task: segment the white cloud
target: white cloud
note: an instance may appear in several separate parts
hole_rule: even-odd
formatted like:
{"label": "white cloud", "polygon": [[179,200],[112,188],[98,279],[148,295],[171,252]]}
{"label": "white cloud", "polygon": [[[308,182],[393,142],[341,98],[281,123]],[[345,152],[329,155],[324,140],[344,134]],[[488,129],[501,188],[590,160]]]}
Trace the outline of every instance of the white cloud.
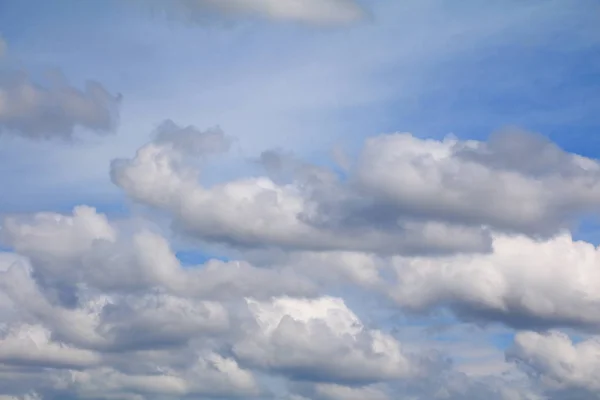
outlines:
{"label": "white cloud", "polygon": [[588,396],[576,398],[596,399],[600,390],[600,338],[594,337],[575,343],[566,334],[556,331],[545,333],[527,332],[518,332],[515,337],[513,347],[506,352],[510,359],[516,361],[529,372],[533,373],[550,392],[562,392],[562,398],[569,398],[569,393],[575,396],[576,392],[569,391],[583,390]]}
{"label": "white cloud", "polygon": [[403,352],[399,343],[390,336],[380,331],[367,329],[353,312],[347,308],[342,299],[326,297],[311,300],[296,298],[283,297],[274,299],[270,302],[260,302],[249,300],[248,304],[256,322],[256,328],[247,334],[247,336],[233,347],[233,352],[242,360],[256,367],[272,372],[289,376],[297,380],[312,380],[328,382],[373,382],[400,379],[416,374],[415,367]]}
{"label": "white cloud", "polygon": [[105,215],[97,213],[93,208],[82,206],[74,208],[72,216],[53,213],[39,213],[29,218],[7,217],[1,231],[4,241],[20,254],[29,257],[37,276],[46,286],[46,295],[51,295],[53,290],[59,291],[54,298],[60,302],[60,295],[69,290],[76,290],[77,285],[84,284],[107,293],[127,293],[151,287],[161,288],[176,296],[212,299],[239,298],[246,295],[262,297],[280,294],[310,294],[314,289],[311,283],[288,268],[259,269],[243,261],[224,262],[212,259],[200,268],[183,269],[164,237],[146,230],[136,231],[131,235],[126,235],[108,222]]}
{"label": "white cloud", "polygon": [[492,136],[488,142],[464,141],[448,138],[442,141],[419,139],[409,134],[383,135],[367,139],[356,168],[356,179],[362,190],[376,197],[380,205],[391,207],[389,217],[404,213],[421,218],[490,226],[495,229],[532,234],[552,234],[567,226],[577,214],[595,210],[600,199],[600,165],[597,161],[565,152],[540,135],[516,131],[508,131]]}
{"label": "white cloud", "polygon": [[168,212],[174,220],[175,227],[188,234],[203,240],[220,242],[234,246],[313,250],[344,250],[386,252],[444,252],[485,250],[488,245],[487,235],[478,228],[451,225],[434,221],[399,221],[395,227],[392,221],[388,229],[380,228],[375,224],[341,228],[323,226],[319,219],[326,218],[326,212],[319,209],[321,200],[317,191],[322,187],[333,196],[336,191],[342,196],[346,189],[337,186],[328,172],[310,178],[316,180],[317,187],[301,182],[280,185],[265,177],[252,178],[224,183],[208,188],[201,185],[198,180],[198,172],[183,163],[181,154],[168,147],[151,143],[139,149],[133,160],[120,159],[113,161],[111,172],[112,180],[132,198]]}
{"label": "white cloud", "polygon": [[522,236],[511,236],[497,235],[493,241],[493,253],[482,255],[461,255],[446,257],[397,257],[392,261],[397,281],[390,286],[389,294],[400,306],[421,310],[431,308],[449,306],[458,313],[470,317],[504,322],[514,326],[553,326],[560,325],[600,327],[600,318],[595,311],[600,304],[600,270],[596,267],[600,261],[600,250],[591,244],[583,241],[574,241],[568,232],[551,239],[540,241]]}
{"label": "white cloud", "polygon": [[346,182],[342,181],[331,171],[310,165],[275,152],[262,153],[261,161],[272,172],[289,170],[295,178],[291,183],[277,183],[267,176],[235,180],[208,187],[199,182],[200,172],[185,162],[181,152],[155,141],[140,148],[134,158],[113,160],[111,172],[112,180],[133,199],[167,212],[173,220],[175,229],[204,241],[224,243],[236,247],[323,251],[340,250],[403,254],[423,253],[484,252],[490,249],[490,231],[526,234],[535,237],[551,236],[572,225],[580,215],[597,210],[600,199],[600,165],[594,160],[567,153],[537,135],[515,130],[492,136],[488,142],[464,141],[448,138],[442,141],[418,139],[410,134],[382,135],[368,139]]}

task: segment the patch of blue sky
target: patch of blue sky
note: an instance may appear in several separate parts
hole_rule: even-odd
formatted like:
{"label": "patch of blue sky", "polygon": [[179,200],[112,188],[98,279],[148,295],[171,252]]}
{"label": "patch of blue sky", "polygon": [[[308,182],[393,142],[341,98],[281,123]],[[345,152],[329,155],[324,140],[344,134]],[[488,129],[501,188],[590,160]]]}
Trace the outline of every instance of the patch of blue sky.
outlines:
{"label": "patch of blue sky", "polygon": [[232,260],[228,257],[220,254],[198,250],[193,250],[181,250],[176,252],[175,255],[181,264],[185,268],[191,268],[202,267],[202,265],[211,260],[218,260],[226,262]]}

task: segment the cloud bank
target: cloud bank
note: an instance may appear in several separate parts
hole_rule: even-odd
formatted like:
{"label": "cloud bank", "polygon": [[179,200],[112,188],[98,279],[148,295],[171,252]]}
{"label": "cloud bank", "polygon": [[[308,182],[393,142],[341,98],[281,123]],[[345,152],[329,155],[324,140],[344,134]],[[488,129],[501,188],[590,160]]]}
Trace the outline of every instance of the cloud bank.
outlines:
{"label": "cloud bank", "polygon": [[[206,130],[165,121],[131,158],[116,159],[109,167],[112,179],[131,199],[157,211],[155,221],[115,220],[89,206],[79,206],[64,214],[49,212],[7,216],[1,224],[0,239],[7,250],[0,254],[0,385],[10,398],[155,399],[195,398],[362,399],[391,399],[403,394],[415,399],[540,399],[574,395],[593,400],[598,387],[595,337],[577,343],[555,329],[579,329],[588,334],[596,334],[600,324],[595,312],[599,303],[598,249],[590,243],[573,239],[569,230],[582,215],[597,212],[600,170],[598,161],[566,152],[538,135],[513,130],[493,136],[487,141],[425,140],[406,133],[371,137],[343,174],[296,159],[291,153],[267,151],[259,159],[265,174],[209,185],[201,184],[201,167],[229,150],[233,139],[217,128]],[[438,351],[430,351],[403,337],[390,321],[370,319],[377,313],[357,307],[356,299],[377,304],[397,315],[416,316],[442,311],[457,319],[519,330],[506,354],[510,374],[466,374]],[[175,247],[191,242],[196,249],[220,249],[224,258],[183,264]],[[289,172],[276,179],[269,176],[285,169]]]}

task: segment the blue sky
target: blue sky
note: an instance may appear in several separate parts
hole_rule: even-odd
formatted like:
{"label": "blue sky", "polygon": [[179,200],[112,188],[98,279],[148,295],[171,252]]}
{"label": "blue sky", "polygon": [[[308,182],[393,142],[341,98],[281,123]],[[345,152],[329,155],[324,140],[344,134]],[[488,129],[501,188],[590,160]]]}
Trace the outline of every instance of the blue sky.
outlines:
{"label": "blue sky", "polygon": [[[468,374],[473,399],[481,398],[479,376],[501,380],[514,373],[528,394],[510,399],[556,399],[554,392],[518,374],[505,358],[505,350],[526,348],[516,337],[525,328],[541,332],[545,326],[567,330],[574,343],[598,332],[587,317],[568,312],[562,315],[558,305],[571,301],[585,311],[597,304],[560,294],[532,268],[520,278],[502,262],[526,259],[529,242],[513,244],[518,250],[495,258],[497,247],[488,249],[491,259],[473,258],[486,268],[469,272],[481,286],[463,287],[465,271],[457,267],[465,250],[459,247],[456,257],[413,256],[423,270],[438,262],[441,273],[429,278],[417,270],[402,276],[413,255],[383,253],[356,244],[344,230],[316,245],[304,236],[297,241],[278,227],[273,234],[251,231],[253,220],[240,222],[239,230],[227,227],[240,208],[232,207],[218,223],[192,213],[197,203],[174,202],[160,197],[176,186],[158,186],[145,192],[144,182],[151,186],[161,179],[136,175],[136,151],[143,152],[161,122],[169,118],[181,127],[193,125],[201,137],[208,128],[218,127],[234,139],[229,152],[201,161],[200,190],[184,188],[176,196],[196,199],[216,185],[265,174],[256,160],[264,150],[287,150],[306,163],[337,169],[331,151],[340,148],[353,160],[360,153],[365,141],[383,134],[409,132],[415,140],[440,140],[451,134],[461,143],[473,139],[484,143],[490,134],[510,127],[540,133],[568,153],[600,160],[600,4],[596,1],[535,0],[531,1],[357,0],[365,17],[344,25],[322,25],[201,10],[200,20],[182,20],[177,12],[166,16],[152,11],[149,0],[56,1],[0,0],[0,36],[8,47],[0,59],[0,79],[9,71],[25,72],[43,87],[57,70],[73,87],[82,88],[89,79],[100,83],[109,93],[121,95],[116,131],[103,135],[79,125],[75,140],[38,140],[5,131],[0,100],[0,217],[47,212],[70,215],[73,207],[84,203],[106,214],[121,236],[94,232],[107,242],[124,240],[107,248],[132,265],[158,263],[153,277],[162,277],[177,258],[185,271],[211,260],[248,259],[258,269],[225,271],[223,276],[197,278],[225,285],[213,295],[229,307],[265,280],[286,295],[285,274],[307,274],[314,285],[309,291],[342,297],[357,317],[395,335],[411,351],[436,350],[453,359],[457,369],[447,374]],[[44,297],[67,286],[73,290],[77,269],[104,258],[103,247],[87,253],[70,277],[44,278],[44,274],[65,274],[73,260],[69,249],[26,241],[54,235],[44,228],[39,236],[15,229],[24,237],[0,242],[3,253],[17,253],[30,262]],[[511,230],[486,214],[474,223],[447,203],[426,210],[404,202],[395,215],[419,223],[431,216],[452,227],[454,223],[490,241],[521,235],[550,243],[539,251],[542,258],[556,244],[534,217],[531,230]],[[561,195],[538,215],[547,216],[556,238],[573,219],[582,223],[568,234],[596,245],[600,242],[597,208],[588,204],[595,195],[595,175],[584,175],[580,199]],[[282,400],[337,400],[317,383],[299,382],[292,369],[260,366],[259,361],[239,357],[239,365],[255,372],[284,378],[291,395]],[[543,197],[559,191],[570,170],[554,165],[557,180],[549,183],[520,172],[518,184],[544,185]],[[370,257],[350,273],[334,262],[317,258],[321,251]],[[174,254],[172,259],[160,252],[160,244],[138,243],[134,232],[141,227],[160,233]],[[414,302],[397,295],[386,286],[386,273],[396,275],[400,285],[415,279]],[[506,287],[495,303],[485,286],[501,274]],[[333,187],[352,200],[366,194],[349,184]],[[578,247],[566,263],[595,266]],[[277,226],[280,214],[259,211],[256,221]],[[62,242],[77,244],[83,230],[102,225],[94,219]],[[539,282],[539,297],[520,292],[521,282]],[[373,389],[393,395],[394,384],[378,382]],[[593,268],[587,285],[585,276],[575,282],[593,293]],[[211,204],[217,214],[230,205],[228,198]],[[378,199],[384,191],[373,194],[375,206],[388,207],[391,200]],[[285,265],[276,277],[265,276],[278,261]],[[375,229],[385,240],[403,241],[392,233]],[[120,171],[110,163],[116,158],[129,160]],[[369,262],[378,265],[377,279],[371,280]],[[94,274],[86,284],[109,285]],[[130,253],[145,246],[149,246],[148,256]],[[265,307],[265,315],[288,306]],[[222,300],[229,289],[239,298]],[[528,189],[523,188],[523,204],[530,200]],[[81,388],[80,398],[94,398]],[[48,399],[68,392],[48,392]],[[43,260],[49,248],[60,249]],[[406,395],[416,389],[405,383]],[[288,189],[276,186],[280,197]],[[250,193],[238,205],[247,206]],[[531,198],[546,205],[535,192]],[[343,211],[347,203],[333,203]],[[294,190],[306,187],[293,181]],[[476,198],[476,188],[465,193]]]}
{"label": "blue sky", "polygon": [[[596,156],[598,116],[598,32],[595,28],[598,3],[591,1],[572,3],[559,1],[499,4],[495,6],[472,1],[457,4],[438,1],[408,2],[373,1],[366,5],[373,18],[345,29],[317,28],[306,25],[237,20],[196,25],[162,18],[148,11],[142,13],[132,2],[76,2],[62,0],[50,3],[3,1],[0,24],[10,50],[3,64],[22,67],[36,75],[50,68],[60,68],[74,85],[91,78],[124,95],[118,136],[94,140],[94,145],[60,148],[53,157],[44,146],[13,142],[3,137],[3,158],[14,157],[20,160],[2,178],[28,182],[32,170],[52,172],[43,182],[54,181],[84,201],[90,180],[97,182],[96,193],[107,197],[99,206],[118,200],[105,174],[105,161],[117,153],[124,155],[148,139],[149,132],[165,118],[204,128],[218,125],[239,139],[239,154],[249,157],[271,147],[294,147],[294,151],[312,159],[324,159],[330,146],[338,143],[351,151],[359,146],[364,138],[374,134],[407,131],[423,137],[441,137],[450,133],[462,138],[485,138],[489,133],[511,124],[547,135],[566,149],[590,156]],[[3,199],[4,207],[16,209],[30,191],[47,195],[49,189],[27,189],[27,183],[15,195]],[[56,207],[74,202],[66,195],[47,206]],[[229,165],[218,173],[231,176],[242,166]],[[36,156],[26,161],[17,152],[30,152]],[[79,166],[75,172],[70,167],[75,161]]]}

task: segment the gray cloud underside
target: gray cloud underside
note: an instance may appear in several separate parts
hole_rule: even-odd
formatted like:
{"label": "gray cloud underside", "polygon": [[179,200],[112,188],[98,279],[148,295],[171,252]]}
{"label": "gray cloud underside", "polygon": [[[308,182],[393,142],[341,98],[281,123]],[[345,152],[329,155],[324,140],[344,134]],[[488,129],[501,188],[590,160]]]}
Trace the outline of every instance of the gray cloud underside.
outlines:
{"label": "gray cloud underside", "polygon": [[15,72],[5,71],[0,73],[0,134],[15,135],[29,139],[38,140],[56,139],[65,140],[72,140],[79,131],[88,131],[101,135],[114,132],[118,121],[118,116],[120,96],[111,94],[102,84],[94,81],[87,81],[83,89],[70,85],[60,73],[52,75],[45,84],[39,83],[23,72]]}

